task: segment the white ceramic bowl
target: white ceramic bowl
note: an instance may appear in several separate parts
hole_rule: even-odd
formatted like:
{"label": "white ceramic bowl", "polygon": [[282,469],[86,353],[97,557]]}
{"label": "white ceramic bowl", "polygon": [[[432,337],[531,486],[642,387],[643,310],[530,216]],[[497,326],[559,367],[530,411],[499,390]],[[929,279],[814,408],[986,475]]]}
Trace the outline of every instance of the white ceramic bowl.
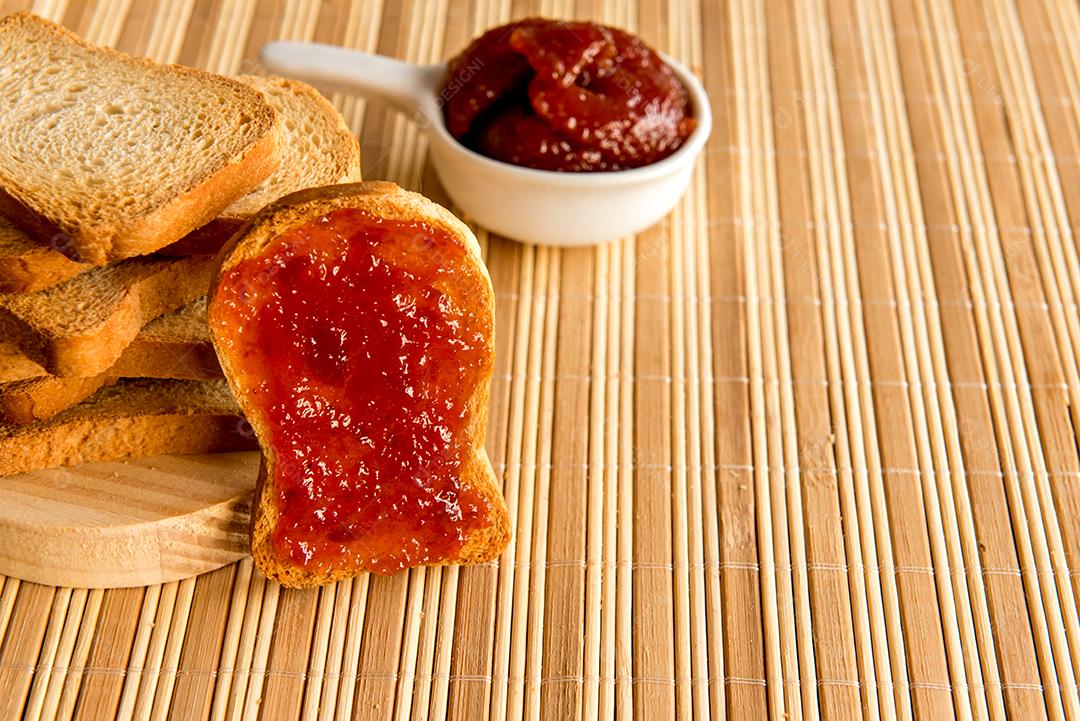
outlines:
{"label": "white ceramic bowl", "polygon": [[263,64],[272,72],[307,81],[324,88],[352,92],[381,99],[406,113],[427,129],[434,166],[450,198],[476,222],[499,234],[530,243],[560,246],[591,245],[636,233],[659,221],[672,209],[688,185],[696,159],[704,147],[712,126],[709,100],[700,82],[689,70],[669,57],[663,56],[688,90],[697,126],[685,143],[673,154],[656,163],[636,169],[589,173],[555,172],[523,168],[486,158],[462,145],[444,127],[439,92],[446,73],[446,65],[419,65],[322,44],[283,41],[267,44],[260,53]]}

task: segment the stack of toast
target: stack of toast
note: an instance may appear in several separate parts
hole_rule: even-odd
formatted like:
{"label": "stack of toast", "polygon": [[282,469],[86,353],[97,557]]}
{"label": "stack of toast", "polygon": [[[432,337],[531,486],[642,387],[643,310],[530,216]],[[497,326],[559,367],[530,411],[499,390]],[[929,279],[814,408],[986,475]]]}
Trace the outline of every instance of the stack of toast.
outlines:
{"label": "stack of toast", "polygon": [[168,453],[201,453],[257,447],[225,382],[207,332],[205,296],[217,264],[215,256],[229,237],[269,202],[302,188],[360,180],[359,146],[341,116],[318,92],[303,83],[270,77],[227,78],[188,68],[161,65],[88,44],[61,27],[22,12],[0,19],[0,476],[83,462]]}

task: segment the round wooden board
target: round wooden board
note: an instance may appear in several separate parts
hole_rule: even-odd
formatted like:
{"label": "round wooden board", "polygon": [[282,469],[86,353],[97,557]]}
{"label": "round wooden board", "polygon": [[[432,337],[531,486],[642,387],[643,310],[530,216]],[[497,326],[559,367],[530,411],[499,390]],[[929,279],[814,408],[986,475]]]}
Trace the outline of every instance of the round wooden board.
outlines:
{"label": "round wooden board", "polygon": [[247,532],[250,501],[258,471],[259,455],[256,451],[213,455],[167,456],[126,461],[96,463],[0,478],[0,574],[44,584],[79,587],[127,587],[161,583],[193,576],[237,560],[248,552]]}

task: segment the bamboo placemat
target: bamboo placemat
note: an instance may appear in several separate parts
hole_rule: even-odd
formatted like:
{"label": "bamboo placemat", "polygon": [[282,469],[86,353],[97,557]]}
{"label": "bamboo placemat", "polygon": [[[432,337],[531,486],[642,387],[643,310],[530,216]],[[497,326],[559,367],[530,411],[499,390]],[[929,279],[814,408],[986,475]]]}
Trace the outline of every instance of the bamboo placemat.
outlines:
{"label": "bamboo placemat", "polygon": [[[1080,249],[1080,7],[1071,0],[707,0],[695,5],[669,0],[418,0],[79,2],[52,0],[33,5],[96,43],[223,72],[253,71],[257,50],[271,38],[314,39],[416,60],[442,60],[482,29],[525,14],[595,17],[628,27],[700,72],[713,99],[717,127],[687,196],[669,220],[638,236],[593,250],[531,248],[480,233],[498,298],[498,358],[487,447],[504,484],[517,535],[499,564],[367,578],[308,592],[280,590],[242,563],[184,582],[127,590],[60,589],[5,580],[0,593],[0,718],[423,719],[1042,719],[1080,721],[1080,638],[1075,571],[1080,565],[1080,373]],[[424,136],[410,121],[352,98],[334,99],[363,140],[365,173],[446,199],[426,161]]]}

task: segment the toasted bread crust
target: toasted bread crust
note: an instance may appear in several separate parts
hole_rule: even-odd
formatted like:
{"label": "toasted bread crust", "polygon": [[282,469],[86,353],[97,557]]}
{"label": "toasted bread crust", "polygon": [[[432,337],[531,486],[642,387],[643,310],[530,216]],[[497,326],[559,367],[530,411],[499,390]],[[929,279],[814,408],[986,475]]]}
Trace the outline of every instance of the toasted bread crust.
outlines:
{"label": "toasted bread crust", "polygon": [[25,381],[17,381],[0,385],[0,423],[15,425],[25,425],[50,418],[86,399],[102,387],[117,380],[106,372],[95,376],[63,379],[48,376],[44,378]]}
{"label": "toasted bread crust", "polygon": [[17,427],[0,423],[0,476],[81,463],[167,454],[207,453],[250,449],[255,445],[234,401],[220,381],[182,381],[148,380],[128,381],[99,391],[95,396],[49,420]]}
{"label": "toasted bread crust", "polygon": [[112,250],[105,256],[108,262],[154,251],[171,243],[211,221],[228,205],[228,200],[242,194],[269,176],[277,167],[280,161],[281,133],[273,123],[273,110],[268,108],[271,118],[270,127],[263,137],[239,157],[231,161],[193,187],[188,192],[117,233],[113,239]]}
{"label": "toasted bread crust", "polygon": [[[460,241],[486,282],[488,293],[482,298],[475,298],[478,313],[494,315],[494,296],[478,243],[467,226],[445,209],[420,195],[406,191],[389,182],[364,182],[305,190],[291,194],[265,208],[234,236],[222,251],[220,266],[211,284],[210,330],[223,370],[238,401],[260,439],[267,437],[269,433],[243,393],[244,383],[240,382],[245,372],[230,359],[225,339],[217,336],[214,299],[222,275],[239,262],[259,255],[271,241],[292,229],[341,208],[356,208],[385,218],[426,222]],[[472,440],[470,457],[462,466],[461,485],[476,489],[490,506],[490,525],[472,534],[462,546],[458,556],[444,560],[443,564],[478,563],[491,560],[503,551],[510,539],[509,515],[498,482],[483,446],[491,374],[480,383],[468,406],[469,421],[464,433]],[[324,584],[356,575],[345,568],[317,574],[288,564],[276,555],[273,543],[273,531],[277,524],[277,509],[272,479],[275,460],[272,449],[264,448],[264,458],[255,492],[251,530],[252,555],[258,568],[266,575],[289,587],[305,587]],[[489,352],[494,355],[494,338],[488,338]]]}
{"label": "toasted bread crust", "polygon": [[210,221],[235,200],[255,187],[276,168],[280,159],[281,132],[276,123],[276,113],[258,91],[238,81],[184,66],[159,64],[145,58],[137,58],[116,50],[88,43],[67,29],[27,12],[20,12],[0,18],[0,30],[31,26],[50,32],[73,46],[97,53],[101,59],[143,68],[165,76],[186,76],[196,78],[207,86],[216,86],[244,98],[252,112],[251,122],[257,130],[257,139],[233,157],[221,157],[206,166],[178,196],[135,217],[118,216],[90,224],[77,221],[66,209],[45,207],[37,202],[33,187],[23,187],[16,178],[0,178],[0,213],[40,242],[49,243],[59,237],[66,239],[62,244],[51,243],[72,259],[96,265],[157,250]]}
{"label": "toasted bread crust", "polygon": [[153,378],[201,381],[222,378],[222,372],[209,338],[199,339],[161,336],[147,331],[147,327],[154,327],[152,322],[143,330],[109,369],[102,373],[84,378],[73,377],[63,378],[47,375],[0,383],[0,423],[23,425],[50,418],[87,398],[99,389],[116,382],[119,378]]}
{"label": "toasted bread crust", "polygon": [[[93,327],[82,331],[59,334],[53,329],[41,326],[42,320],[50,315],[72,313],[70,307],[55,307],[47,297],[40,301],[40,306],[32,317],[8,307],[6,297],[0,295],[0,330],[7,341],[15,344],[31,360],[39,364],[50,374],[62,377],[84,377],[104,372],[117,360],[147,322],[187,304],[205,294],[214,264],[213,256],[193,256],[163,263],[157,271],[142,278],[127,287],[109,290],[124,294],[122,300]],[[131,259],[127,263],[141,263],[144,259]],[[29,299],[17,298],[24,307]]]}

